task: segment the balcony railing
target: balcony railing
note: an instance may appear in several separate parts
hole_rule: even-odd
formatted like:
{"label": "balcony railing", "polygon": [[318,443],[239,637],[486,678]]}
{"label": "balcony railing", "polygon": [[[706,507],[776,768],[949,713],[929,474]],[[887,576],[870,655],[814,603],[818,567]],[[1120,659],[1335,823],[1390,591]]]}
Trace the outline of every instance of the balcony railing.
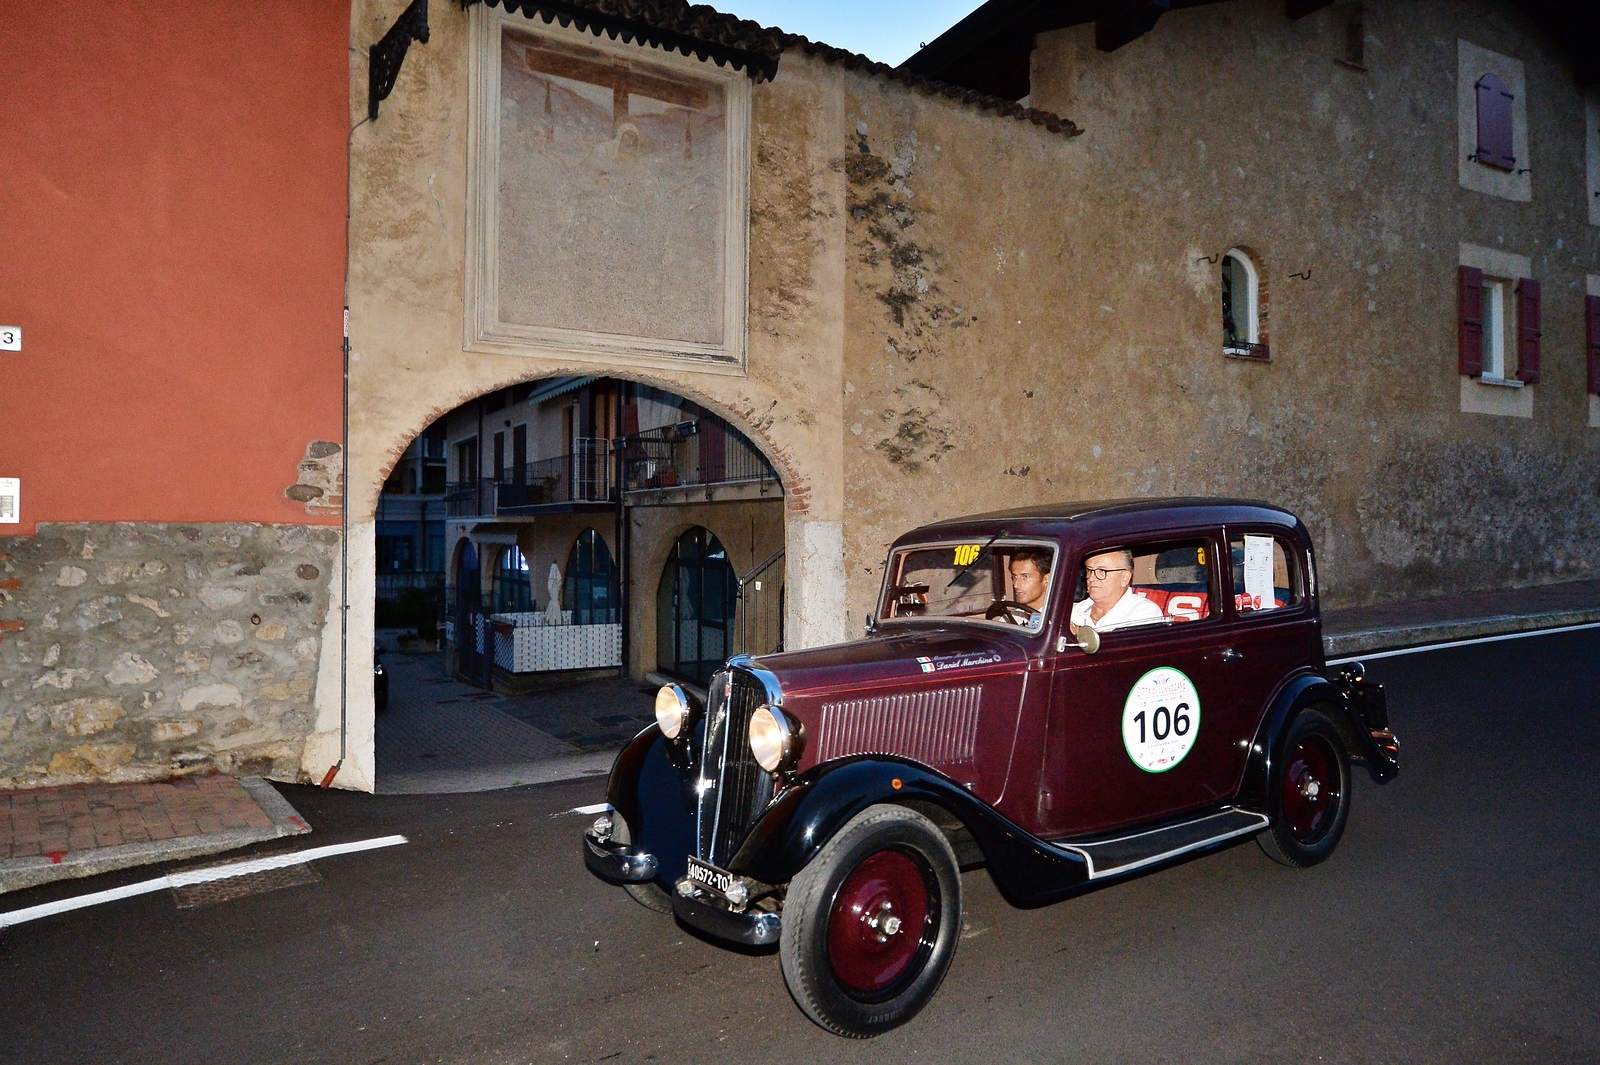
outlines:
{"label": "balcony railing", "polygon": [[732,431],[719,419],[707,418],[647,431],[628,437],[624,450],[626,485],[628,491],[727,484],[778,483],[777,475],[765,458],[741,436]]}
{"label": "balcony railing", "polygon": [[612,451],[610,441],[596,438],[581,438],[574,441],[575,449],[572,454],[536,461],[520,469],[507,470],[497,487],[497,513],[546,504],[583,502],[602,503],[615,501]]}
{"label": "balcony railing", "polygon": [[445,502],[447,517],[472,517],[493,514],[496,481],[492,478],[480,478],[474,481],[448,483]]}

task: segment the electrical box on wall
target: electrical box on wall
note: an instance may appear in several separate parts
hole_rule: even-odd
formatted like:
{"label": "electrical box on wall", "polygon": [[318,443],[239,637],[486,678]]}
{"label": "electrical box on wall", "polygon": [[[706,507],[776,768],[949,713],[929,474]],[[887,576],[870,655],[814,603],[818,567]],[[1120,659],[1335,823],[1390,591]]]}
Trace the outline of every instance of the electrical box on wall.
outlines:
{"label": "electrical box on wall", "polygon": [[0,326],[0,350],[15,351],[20,351],[22,343],[22,333],[20,327],[14,326]]}
{"label": "electrical box on wall", "polygon": [[20,523],[20,478],[0,478],[0,523]]}

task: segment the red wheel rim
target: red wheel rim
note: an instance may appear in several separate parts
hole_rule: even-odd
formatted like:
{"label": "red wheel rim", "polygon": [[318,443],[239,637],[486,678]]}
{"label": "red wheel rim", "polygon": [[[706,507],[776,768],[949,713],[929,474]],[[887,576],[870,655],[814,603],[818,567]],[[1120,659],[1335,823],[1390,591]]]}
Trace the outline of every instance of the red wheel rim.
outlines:
{"label": "red wheel rim", "polygon": [[919,970],[912,963],[927,952],[929,916],[936,907],[931,872],[919,858],[894,849],[877,852],[860,863],[841,884],[830,913],[827,938],[828,958],[834,974],[845,990],[858,997],[891,996]]}
{"label": "red wheel rim", "polygon": [[1320,836],[1328,827],[1339,804],[1341,783],[1337,759],[1327,740],[1321,737],[1311,736],[1300,742],[1290,753],[1283,777],[1281,800],[1283,816],[1292,836],[1301,843],[1310,843]]}

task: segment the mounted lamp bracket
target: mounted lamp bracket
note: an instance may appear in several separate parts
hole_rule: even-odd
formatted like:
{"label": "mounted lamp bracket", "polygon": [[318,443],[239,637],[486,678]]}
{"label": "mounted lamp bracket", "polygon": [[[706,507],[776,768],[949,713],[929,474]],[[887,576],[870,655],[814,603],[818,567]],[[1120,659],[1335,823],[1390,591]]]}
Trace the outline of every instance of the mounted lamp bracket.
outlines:
{"label": "mounted lamp bracket", "polygon": [[426,44],[429,39],[427,0],[413,0],[378,42],[369,47],[369,120],[375,121],[379,113],[380,103],[390,95],[412,40]]}

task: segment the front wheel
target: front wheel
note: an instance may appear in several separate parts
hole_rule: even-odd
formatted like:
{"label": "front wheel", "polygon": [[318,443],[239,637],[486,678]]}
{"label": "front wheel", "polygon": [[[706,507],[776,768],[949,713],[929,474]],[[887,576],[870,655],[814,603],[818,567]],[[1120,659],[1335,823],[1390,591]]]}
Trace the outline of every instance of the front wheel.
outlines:
{"label": "front wheel", "polygon": [[1351,802],[1351,775],[1347,751],[1337,726],[1321,711],[1306,708],[1294,718],[1283,741],[1267,799],[1271,828],[1256,838],[1265,853],[1280,864],[1302,868],[1318,864],[1330,856],[1340,840],[1348,818]]}
{"label": "front wheel", "polygon": [[878,806],[861,813],[840,830],[790,883],[784,907],[780,953],[786,983],[797,1004],[816,1023],[833,1033],[858,1039],[874,1036],[909,1021],[932,997],[945,976],[954,953],[961,924],[960,876],[953,849],[938,828],[924,816],[902,807]]}

